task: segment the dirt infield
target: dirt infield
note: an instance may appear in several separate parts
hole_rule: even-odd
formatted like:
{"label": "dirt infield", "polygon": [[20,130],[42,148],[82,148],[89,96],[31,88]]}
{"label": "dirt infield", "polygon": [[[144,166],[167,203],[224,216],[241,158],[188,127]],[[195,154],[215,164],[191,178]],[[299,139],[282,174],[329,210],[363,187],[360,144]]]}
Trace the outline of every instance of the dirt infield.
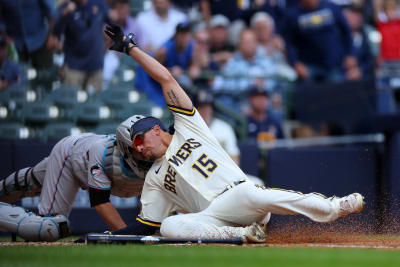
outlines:
{"label": "dirt infield", "polygon": [[[400,250],[400,235],[375,235],[355,234],[323,233],[311,233],[306,231],[301,233],[292,232],[290,233],[272,233],[268,237],[267,243],[261,244],[246,244],[242,246],[271,247],[313,247],[336,248],[356,248],[391,249]],[[17,242],[5,241],[0,242],[0,247],[9,246],[83,246],[86,244],[77,244],[70,240],[64,240],[56,242],[26,242],[18,240]]]}

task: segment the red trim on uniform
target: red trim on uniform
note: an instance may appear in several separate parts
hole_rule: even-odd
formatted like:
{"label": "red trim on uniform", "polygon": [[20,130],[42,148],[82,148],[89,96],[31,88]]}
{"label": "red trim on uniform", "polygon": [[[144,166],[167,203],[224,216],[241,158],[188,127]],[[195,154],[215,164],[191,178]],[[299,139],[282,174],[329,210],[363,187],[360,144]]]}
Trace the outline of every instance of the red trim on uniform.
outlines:
{"label": "red trim on uniform", "polygon": [[53,194],[52,200],[50,204],[50,207],[47,213],[47,214],[51,214],[50,211],[52,210],[55,199],[55,196],[58,190],[58,188],[57,188],[60,181],[61,176],[66,163],[66,162],[70,156],[71,155],[67,155],[64,159],[62,165],[61,170],[60,168],[58,179],[57,177],[57,182],[55,186],[55,190]]}

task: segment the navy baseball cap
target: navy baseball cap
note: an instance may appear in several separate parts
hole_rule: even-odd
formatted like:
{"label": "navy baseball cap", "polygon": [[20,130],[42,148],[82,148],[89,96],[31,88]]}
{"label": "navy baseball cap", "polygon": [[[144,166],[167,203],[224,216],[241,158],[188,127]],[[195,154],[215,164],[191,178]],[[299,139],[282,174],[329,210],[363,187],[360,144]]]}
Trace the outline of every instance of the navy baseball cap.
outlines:
{"label": "navy baseball cap", "polygon": [[269,95],[266,89],[262,87],[256,86],[252,86],[254,87],[249,88],[248,92],[249,96],[262,95],[266,96],[268,97]]}
{"label": "navy baseball cap", "polygon": [[214,98],[213,93],[209,90],[204,89],[200,89],[197,93],[193,100],[193,103],[195,107],[205,104],[214,104]]}
{"label": "navy baseball cap", "polygon": [[136,138],[136,136],[143,134],[152,129],[155,125],[159,125],[161,129],[165,131],[165,128],[162,122],[158,119],[154,117],[150,116],[144,118],[139,120],[131,126],[130,136],[132,141]]}
{"label": "navy baseball cap", "polygon": [[182,22],[178,24],[177,24],[175,32],[177,33],[182,32],[190,32],[190,24],[187,22]]}

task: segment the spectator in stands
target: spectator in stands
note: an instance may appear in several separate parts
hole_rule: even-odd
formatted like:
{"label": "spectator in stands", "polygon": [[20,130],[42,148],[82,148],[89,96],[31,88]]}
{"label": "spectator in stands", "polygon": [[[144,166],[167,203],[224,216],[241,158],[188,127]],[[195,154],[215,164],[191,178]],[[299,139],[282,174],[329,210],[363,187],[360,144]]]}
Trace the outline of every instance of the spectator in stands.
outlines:
{"label": "spectator in stands", "polygon": [[219,14],[222,15],[232,22],[238,19],[240,19],[241,15],[241,11],[238,5],[239,1],[225,0],[200,0],[200,9],[204,20],[207,24],[212,22],[211,21],[212,17]]}
{"label": "spectator in stands", "polygon": [[277,69],[277,75],[285,78],[291,80],[296,80],[296,74],[294,70],[287,64],[285,52],[285,46],[283,38],[275,32],[275,23],[272,17],[268,14],[264,12],[257,12],[251,19],[250,23],[251,27],[254,31],[257,37],[259,53],[264,55],[272,60]]}
{"label": "spectator in stands", "polygon": [[379,63],[384,63],[383,68],[389,68],[392,63],[396,64],[399,68],[400,54],[400,8],[398,4],[395,0],[388,0],[384,1],[380,0],[376,0],[374,8],[375,10],[375,18],[377,26],[382,38],[380,48]]}
{"label": "spectator in stands", "polygon": [[272,140],[279,139],[284,137],[282,129],[280,122],[271,116],[268,111],[268,92],[262,87],[255,86],[249,89],[249,95],[248,102],[249,100],[250,110],[247,116],[248,128],[248,137],[259,141]]}
{"label": "spectator in stands", "polygon": [[169,40],[158,49],[155,53],[155,58],[162,64],[169,69],[172,74],[177,80],[181,80],[182,76],[183,76],[185,71],[189,71],[189,69],[192,65],[192,61],[194,49],[194,40],[193,42],[190,26],[186,21],[177,25],[174,37]]}
{"label": "spectator in stands", "polygon": [[22,75],[22,71],[20,66],[9,58],[8,57],[8,47],[7,40],[5,34],[0,34],[0,91],[1,91],[7,88],[12,84],[21,82],[23,77]]}
{"label": "spectator in stands", "polygon": [[358,68],[360,69],[361,73],[363,79],[369,79],[373,78],[374,73],[374,60],[367,35],[363,27],[363,11],[361,7],[354,5],[346,7],[344,13],[352,32],[352,37],[354,50],[354,54],[357,60],[358,64]]}
{"label": "spectator in stands", "polygon": [[270,115],[278,121],[280,122],[284,121],[287,117],[287,111],[283,101],[283,98],[281,94],[277,92],[275,92],[271,94],[270,101],[270,105],[268,105],[268,111]]}
{"label": "spectator in stands", "polygon": [[200,89],[197,93],[193,101],[194,105],[220,144],[237,165],[240,161],[240,153],[239,149],[237,145],[237,141],[236,136],[232,127],[227,123],[219,119],[214,116],[214,97],[212,93],[208,90],[204,89]]}
{"label": "spectator in stands", "polygon": [[229,20],[223,15],[218,14],[214,16],[210,19],[209,25],[210,29],[210,51],[212,58],[212,60],[218,64],[218,70],[222,68],[228,60],[232,57],[234,50],[234,46],[230,44],[228,38],[228,34]]}
{"label": "spectator in stands", "polygon": [[138,25],[137,18],[135,18],[130,15],[131,13],[131,7],[130,0],[116,0],[114,5],[113,8],[116,12],[117,20],[115,22],[121,26],[125,34],[134,33],[135,35],[135,40],[136,44],[140,47],[144,47],[145,43],[146,35],[142,28]]}
{"label": "spectator in stands", "polygon": [[[191,80],[186,72],[190,72],[190,68],[192,68],[193,63],[192,59],[194,51],[194,42],[191,37],[190,26],[187,22],[177,24],[176,28],[176,32],[172,38],[156,51],[154,57],[162,64],[170,70],[170,71],[182,86],[191,86]],[[161,86],[148,75],[140,65],[137,69],[136,74],[135,87],[145,93],[152,102],[160,106],[165,106],[165,101],[163,95]]]}
{"label": "spectator in stands", "polygon": [[[130,33],[134,33],[135,37],[135,41],[141,49],[146,42],[145,40],[146,36],[142,30],[139,26],[136,19],[130,15],[131,11],[131,7],[130,0],[117,0],[112,2],[112,9],[116,14],[116,24],[120,25],[123,30],[125,35]],[[107,49],[104,60],[103,79],[104,77],[104,88],[106,88],[113,78],[116,71],[120,65],[120,57],[125,55]],[[111,46],[111,42],[109,39],[106,39],[106,48],[107,47]],[[107,44],[109,40],[110,44]]]}
{"label": "spectator in stands", "polygon": [[[171,0],[171,2],[174,6],[176,8],[181,11],[185,13],[189,13],[191,10],[192,9],[198,9],[199,1],[200,0]],[[197,12],[199,12],[198,10]]]}
{"label": "spectator in stands", "polygon": [[194,50],[192,63],[193,63],[192,67],[190,70],[190,76],[193,80],[194,84],[198,80],[203,80],[201,81],[208,80],[207,77],[201,77],[204,72],[209,71],[214,71],[218,70],[218,64],[212,60],[210,52],[210,34],[204,23],[197,26],[193,33],[195,45]]}
{"label": "spectator in stands", "polygon": [[266,86],[271,87],[274,85],[273,81],[266,78],[275,74],[275,67],[271,58],[257,52],[258,43],[254,31],[249,29],[245,29],[240,36],[239,46],[233,57],[229,60],[223,70],[222,70],[224,77],[216,79],[214,83],[214,89],[217,91],[230,91],[232,95],[236,94],[240,94],[244,92],[253,85]]}
{"label": "spectator in stands", "polygon": [[183,13],[173,8],[169,0],[152,0],[153,6],[150,10],[142,12],[138,14],[137,21],[139,26],[146,35],[146,40],[142,49],[153,52],[155,51],[171,38],[173,37],[177,24],[187,21],[187,16]]}
{"label": "spectator in stands", "polygon": [[250,0],[249,6],[244,10],[243,11],[241,16],[246,22],[249,26],[251,24],[251,20],[254,15],[259,12],[264,12],[270,15],[273,19],[277,27],[278,33],[280,30],[280,26],[283,19],[285,5],[285,1],[267,0]]}
{"label": "spectator in stands", "polygon": [[92,90],[98,92],[102,90],[103,76],[103,68],[105,48],[104,43],[103,28],[104,22],[110,22],[108,6],[101,0],[76,0],[72,1],[67,1],[58,8],[58,13],[57,20],[54,27],[54,32],[57,36],[64,35],[64,44],[63,48],[65,56],[63,71],[64,84],[74,86],[88,90],[89,93],[93,93]]}
{"label": "spectator in stands", "polygon": [[8,36],[14,41],[21,61],[30,62],[34,68],[41,69],[48,68],[53,65],[53,57],[52,52],[57,46],[57,41],[55,37],[51,35],[51,29],[54,23],[55,7],[53,0],[23,0],[19,1],[11,0],[0,0],[0,23],[4,24]]}
{"label": "spectator in stands", "polygon": [[357,66],[357,62],[353,54],[353,47],[350,29],[340,7],[326,0],[300,0],[298,4],[287,10],[284,28],[284,33],[289,61],[295,69],[298,75],[299,79],[317,81],[342,81],[348,79],[360,79],[360,72]]}
{"label": "spectator in stands", "polygon": [[257,12],[251,19],[250,26],[254,31],[256,35],[260,50],[265,54],[270,56],[274,56],[279,58],[283,58],[284,48],[284,43],[281,37],[275,33],[275,23],[272,17],[268,14],[264,12]]}

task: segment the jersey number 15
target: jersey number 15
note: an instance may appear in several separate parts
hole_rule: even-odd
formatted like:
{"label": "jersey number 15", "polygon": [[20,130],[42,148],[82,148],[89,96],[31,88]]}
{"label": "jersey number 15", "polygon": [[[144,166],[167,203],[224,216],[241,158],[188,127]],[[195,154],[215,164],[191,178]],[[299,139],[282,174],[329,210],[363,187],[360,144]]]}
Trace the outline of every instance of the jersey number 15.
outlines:
{"label": "jersey number 15", "polygon": [[203,176],[207,179],[209,178],[209,174],[213,172],[218,166],[217,165],[213,160],[208,158],[206,154],[202,154],[192,166],[193,169],[197,171]]}

